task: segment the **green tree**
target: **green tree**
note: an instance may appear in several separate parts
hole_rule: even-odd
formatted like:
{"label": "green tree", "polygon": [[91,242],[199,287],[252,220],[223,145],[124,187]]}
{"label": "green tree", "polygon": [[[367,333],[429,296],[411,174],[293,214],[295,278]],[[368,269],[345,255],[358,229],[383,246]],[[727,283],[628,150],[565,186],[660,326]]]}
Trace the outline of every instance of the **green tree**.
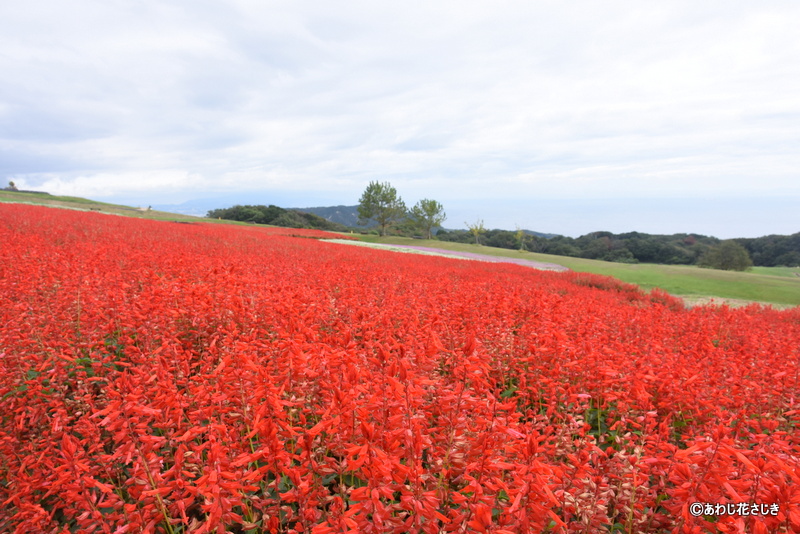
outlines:
{"label": "green tree", "polygon": [[423,199],[411,208],[410,214],[419,227],[425,230],[427,239],[432,239],[432,229],[439,226],[446,219],[446,215],[441,204],[437,200]]}
{"label": "green tree", "polygon": [[717,246],[712,248],[701,258],[700,263],[702,266],[717,269],[743,271],[749,269],[753,265],[749,254],[745,248],[734,240],[727,240],[722,242]]}
{"label": "green tree", "polygon": [[396,189],[387,182],[380,183],[376,181],[369,184],[360,198],[358,209],[359,217],[359,224],[364,225],[370,220],[376,221],[380,228],[380,235],[385,236],[387,228],[391,223],[399,221],[406,216],[406,207],[403,201],[397,194]]}
{"label": "green tree", "polygon": [[525,233],[523,228],[516,224],[516,231],[515,236],[519,244],[519,250],[524,252],[525,248]]}
{"label": "green tree", "polygon": [[475,238],[476,245],[480,245],[479,238],[480,235],[486,232],[483,220],[479,219],[475,221],[477,222],[471,223],[465,222],[465,224],[468,228]]}

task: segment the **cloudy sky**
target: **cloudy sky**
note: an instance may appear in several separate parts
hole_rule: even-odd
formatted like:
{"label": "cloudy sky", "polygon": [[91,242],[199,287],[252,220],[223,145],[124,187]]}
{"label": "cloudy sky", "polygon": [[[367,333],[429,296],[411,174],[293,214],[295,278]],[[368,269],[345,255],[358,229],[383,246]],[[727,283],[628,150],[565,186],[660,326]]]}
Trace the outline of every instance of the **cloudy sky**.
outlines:
{"label": "cloudy sky", "polygon": [[800,232],[800,2],[669,1],[540,1],[454,2],[186,0],[33,0],[0,3],[0,181],[14,180],[18,187],[136,205],[186,204],[204,210],[240,203],[271,203],[291,207],[355,204],[370,180],[390,181],[409,206],[424,197],[443,202],[451,229],[481,218],[488,227],[529,229],[577,236],[592,231],[697,232],[726,238]]}

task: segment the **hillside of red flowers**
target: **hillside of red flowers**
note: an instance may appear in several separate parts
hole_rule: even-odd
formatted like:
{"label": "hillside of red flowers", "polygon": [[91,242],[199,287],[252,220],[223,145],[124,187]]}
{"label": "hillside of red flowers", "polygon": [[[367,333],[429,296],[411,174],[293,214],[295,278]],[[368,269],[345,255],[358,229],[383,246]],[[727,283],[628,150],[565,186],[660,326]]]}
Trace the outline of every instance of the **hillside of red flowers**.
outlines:
{"label": "hillside of red flowers", "polygon": [[610,278],[578,273],[542,272],[520,266],[386,252],[289,236],[264,228],[160,222],[31,206],[2,204],[0,216],[0,533],[141,532],[397,533],[482,532],[800,532],[800,309],[685,307],[678,300],[657,291],[649,294]]}

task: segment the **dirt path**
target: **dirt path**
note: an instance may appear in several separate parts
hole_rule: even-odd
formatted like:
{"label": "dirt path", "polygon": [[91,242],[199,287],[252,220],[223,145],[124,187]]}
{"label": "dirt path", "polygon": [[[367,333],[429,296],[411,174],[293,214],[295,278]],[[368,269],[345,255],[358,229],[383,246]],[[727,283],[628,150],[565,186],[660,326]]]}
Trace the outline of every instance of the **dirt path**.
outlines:
{"label": "dirt path", "polygon": [[564,266],[552,263],[540,262],[518,258],[512,258],[496,256],[490,256],[481,254],[465,252],[460,252],[428,247],[404,245],[369,243],[334,239],[326,241],[367,247],[400,252],[449,257],[479,261],[499,263],[511,263],[529,267],[541,270],[558,271],[558,272],[571,270]]}

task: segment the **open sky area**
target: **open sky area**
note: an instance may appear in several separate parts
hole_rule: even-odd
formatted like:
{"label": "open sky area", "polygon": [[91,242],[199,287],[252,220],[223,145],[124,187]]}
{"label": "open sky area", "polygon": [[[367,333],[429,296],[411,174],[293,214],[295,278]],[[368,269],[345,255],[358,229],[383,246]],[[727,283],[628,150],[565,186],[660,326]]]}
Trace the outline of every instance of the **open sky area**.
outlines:
{"label": "open sky area", "polygon": [[507,1],[343,2],[269,1],[38,0],[0,3],[0,187],[11,179],[20,188],[135,205],[187,204],[175,209],[205,211],[238,203],[302,207],[356,204],[370,180],[390,181],[409,206],[423,198],[440,200],[447,212],[446,228],[464,228],[464,222],[483,219],[487,228],[521,228],[576,236],[596,230],[660,233],[694,232],[724,238],[800,232],[800,1],[763,2]]}

